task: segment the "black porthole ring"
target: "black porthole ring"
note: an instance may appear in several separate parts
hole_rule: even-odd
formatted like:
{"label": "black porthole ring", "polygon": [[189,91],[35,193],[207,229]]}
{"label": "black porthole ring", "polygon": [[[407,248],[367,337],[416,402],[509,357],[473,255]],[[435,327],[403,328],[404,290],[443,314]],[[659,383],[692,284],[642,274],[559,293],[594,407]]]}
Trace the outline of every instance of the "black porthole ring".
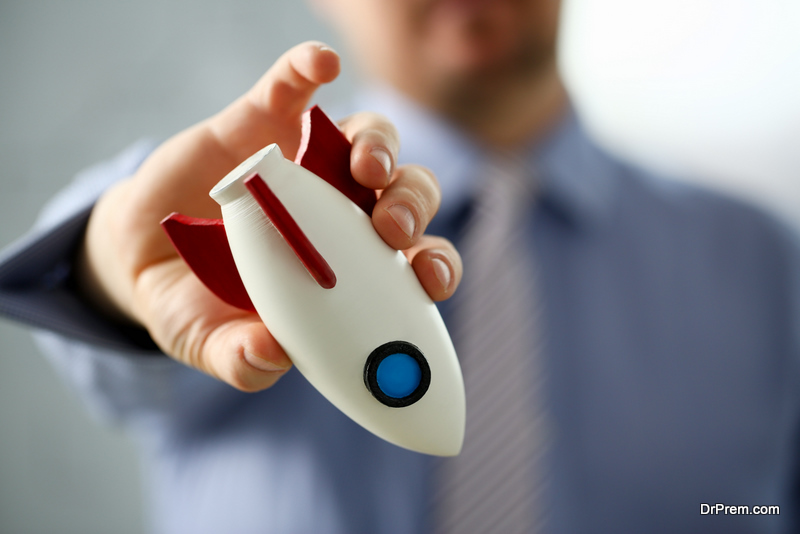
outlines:
{"label": "black porthole ring", "polygon": [[[373,350],[367,359],[364,368],[364,381],[367,388],[374,397],[384,405],[395,408],[407,407],[419,401],[426,393],[430,385],[431,375],[429,364],[419,348],[409,342],[401,341],[392,341],[384,344]],[[387,357],[397,353],[406,354],[414,359],[419,366],[421,375],[419,384],[411,394],[401,398],[388,396],[380,388],[377,378],[377,371],[380,363]]]}

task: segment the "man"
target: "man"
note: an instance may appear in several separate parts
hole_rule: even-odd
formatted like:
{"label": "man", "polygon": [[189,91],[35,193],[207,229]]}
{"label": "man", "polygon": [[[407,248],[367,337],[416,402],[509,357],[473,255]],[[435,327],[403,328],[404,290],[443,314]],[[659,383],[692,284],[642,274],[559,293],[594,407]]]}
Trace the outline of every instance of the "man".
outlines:
{"label": "man", "polygon": [[[441,182],[443,204],[434,229],[454,240],[475,216],[478,181],[492,182],[491,161],[520,161],[537,192],[518,222],[535,254],[536,306],[518,328],[537,330],[540,341],[531,350],[547,377],[538,399],[547,415],[549,438],[533,476],[533,495],[522,502],[545,518],[545,532],[793,531],[796,509],[800,260],[793,239],[760,213],[721,198],[658,180],[610,158],[588,141],[568,105],[554,62],[558,5],[550,0],[501,2],[321,0],[321,7],[349,40],[367,74],[383,85],[362,95],[356,105],[388,114],[401,134],[381,116],[358,113],[341,124],[353,142],[352,169],[357,181],[383,191],[372,220],[385,242],[407,252],[424,288],[437,301],[452,296],[461,278],[460,256],[447,239],[422,235],[440,202],[431,167]],[[343,417],[302,380],[259,319],[222,304],[203,288],[173,253],[156,222],[173,209],[196,216],[217,215],[207,191],[228,170],[266,143],[277,141],[288,156],[297,148],[300,114],[319,83],[333,81],[339,69],[335,51],[309,42],[286,53],[251,91],[219,114],[174,137],[154,151],[139,149],[94,172],[93,183],[113,183],[96,202],[84,194],[87,210],[60,208],[62,222],[5,261],[4,287],[42,287],[31,281],[48,280],[48,292],[5,292],[3,310],[63,334],[42,336],[42,342],[90,399],[139,435],[149,472],[155,530],[165,532],[424,532],[442,525],[437,512],[441,464],[382,442]],[[780,505],[780,515],[701,515],[701,504]],[[70,277],[59,267],[76,253]],[[33,258],[40,267],[20,274]],[[173,359],[160,357],[149,338]],[[451,320],[459,310],[443,309]]]}

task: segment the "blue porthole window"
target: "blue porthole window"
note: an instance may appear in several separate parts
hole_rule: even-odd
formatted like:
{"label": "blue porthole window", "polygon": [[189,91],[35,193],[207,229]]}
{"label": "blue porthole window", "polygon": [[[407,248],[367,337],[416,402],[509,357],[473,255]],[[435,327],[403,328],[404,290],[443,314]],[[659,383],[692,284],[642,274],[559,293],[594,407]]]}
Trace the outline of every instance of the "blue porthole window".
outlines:
{"label": "blue porthole window", "polygon": [[403,341],[393,341],[384,344],[373,351],[367,359],[364,369],[364,380],[367,388],[376,399],[387,406],[399,408],[408,406],[415,403],[424,396],[430,384],[430,368],[422,352],[413,344]]}

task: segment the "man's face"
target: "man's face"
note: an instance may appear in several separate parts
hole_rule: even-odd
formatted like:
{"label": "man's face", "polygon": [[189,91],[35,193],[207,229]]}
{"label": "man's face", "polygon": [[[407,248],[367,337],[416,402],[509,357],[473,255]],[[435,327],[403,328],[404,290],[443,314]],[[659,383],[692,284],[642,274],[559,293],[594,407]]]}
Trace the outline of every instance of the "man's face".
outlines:
{"label": "man's face", "polygon": [[533,75],[545,64],[551,67],[555,54],[559,5],[558,0],[316,0],[321,3],[349,43],[368,74],[386,81],[425,102],[435,102],[466,86],[476,91],[489,91],[515,80]]}

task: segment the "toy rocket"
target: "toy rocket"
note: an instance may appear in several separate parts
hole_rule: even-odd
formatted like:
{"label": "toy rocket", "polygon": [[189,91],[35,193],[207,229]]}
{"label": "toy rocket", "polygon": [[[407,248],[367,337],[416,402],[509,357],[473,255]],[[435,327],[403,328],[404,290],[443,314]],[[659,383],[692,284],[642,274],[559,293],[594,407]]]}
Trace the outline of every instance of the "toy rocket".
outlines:
{"label": "toy rocket", "polygon": [[212,189],[209,195],[221,205],[222,219],[195,219],[174,213],[161,222],[178,252],[209,289],[231,305],[257,312],[305,378],[340,410],[362,426],[387,441],[418,452],[446,456],[458,455],[463,441],[465,418],[464,388],[460,367],[451,341],[437,309],[420,284],[406,257],[386,244],[373,228],[370,216],[376,201],[375,192],[357,183],[350,173],[350,143],[320,109],[315,106],[303,116],[303,136],[295,163],[285,159],[275,143],[261,150],[234,169]]}

